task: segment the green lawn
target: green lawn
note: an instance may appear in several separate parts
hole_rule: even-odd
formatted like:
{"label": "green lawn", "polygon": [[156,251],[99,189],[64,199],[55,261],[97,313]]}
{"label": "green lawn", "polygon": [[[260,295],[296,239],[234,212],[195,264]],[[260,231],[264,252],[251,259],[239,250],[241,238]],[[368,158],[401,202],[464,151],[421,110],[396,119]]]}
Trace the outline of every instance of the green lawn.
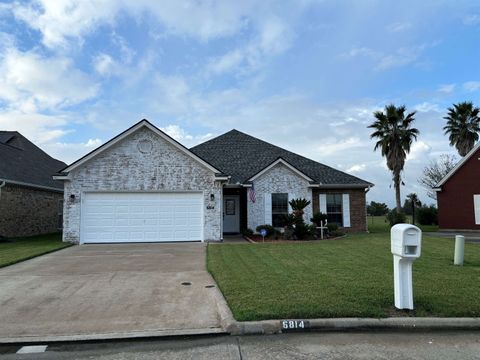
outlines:
{"label": "green lawn", "polygon": [[47,235],[44,235],[32,237],[14,239],[13,242],[0,242],[0,267],[6,266],[41,255],[47,253],[51,252],[70,246],[71,244],[62,242],[61,238],[61,234],[51,234]]}
{"label": "green lawn", "polygon": [[[371,233],[387,232],[390,231],[390,226],[387,221],[385,216],[367,216],[367,222],[368,228]],[[427,232],[433,232],[438,231],[438,225],[422,225],[416,224],[422,231]],[[407,215],[407,222],[410,223],[412,222],[412,217],[409,215]]]}
{"label": "green lawn", "polygon": [[351,235],[342,239],[301,243],[259,244],[209,244],[207,264],[231,308],[235,318],[242,321],[266,319],[342,317],[379,317],[412,315],[419,316],[480,316],[480,245],[465,244],[465,266],[453,266],[453,240],[423,236],[422,257],[414,262],[414,302],[417,309],[411,313],[396,310],[393,306],[393,264],[388,233],[384,233]]}

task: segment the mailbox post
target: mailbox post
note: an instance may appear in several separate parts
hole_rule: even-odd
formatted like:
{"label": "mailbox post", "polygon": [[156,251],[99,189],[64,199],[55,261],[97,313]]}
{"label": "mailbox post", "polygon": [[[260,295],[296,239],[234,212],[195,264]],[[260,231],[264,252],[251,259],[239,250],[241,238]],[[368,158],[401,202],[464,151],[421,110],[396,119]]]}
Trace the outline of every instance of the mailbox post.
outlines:
{"label": "mailbox post", "polygon": [[421,244],[422,232],[418,227],[408,224],[396,224],[391,229],[391,251],[393,255],[394,271],[394,283],[395,307],[399,309],[413,309],[412,262],[420,256],[421,252]]}

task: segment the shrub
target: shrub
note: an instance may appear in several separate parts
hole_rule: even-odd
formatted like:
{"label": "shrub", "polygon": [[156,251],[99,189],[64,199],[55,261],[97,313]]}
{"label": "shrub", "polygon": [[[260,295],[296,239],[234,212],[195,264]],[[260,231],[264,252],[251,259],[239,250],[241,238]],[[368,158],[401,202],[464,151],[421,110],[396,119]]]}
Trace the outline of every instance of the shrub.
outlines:
{"label": "shrub", "polygon": [[265,229],[267,233],[266,237],[270,237],[275,235],[276,233],[276,231],[274,227],[270,225],[266,224],[262,225],[260,225],[256,227],[256,230],[259,234],[262,229]]}
{"label": "shrub", "polygon": [[284,216],[282,220],[283,226],[289,228],[296,224],[299,220],[300,219],[293,214],[284,215]]}
{"label": "shrub", "polygon": [[241,232],[243,236],[251,237],[254,233],[254,231],[252,229],[248,228],[243,228],[241,231]]}
{"label": "shrub", "polygon": [[304,223],[297,223],[295,226],[294,232],[295,236],[298,240],[302,240],[308,237],[313,237],[315,234],[315,226],[311,225],[308,225]]}
{"label": "shrub", "polygon": [[395,208],[386,215],[386,218],[390,225],[390,226],[394,226],[396,224],[402,223],[406,223],[406,215],[403,213],[402,212],[398,213]]}
{"label": "shrub", "polygon": [[417,220],[420,225],[438,225],[438,211],[436,207],[432,205],[430,206],[423,206],[417,209],[416,212],[416,216]]}
{"label": "shrub", "polygon": [[304,198],[299,198],[297,199],[292,199],[289,203],[292,209],[295,216],[300,217],[304,214],[304,210],[311,202],[308,200]]}
{"label": "shrub", "polygon": [[327,220],[327,215],[320,212],[318,212],[313,215],[313,217],[309,220],[317,226],[321,226],[321,222],[325,223],[326,218]]}
{"label": "shrub", "polygon": [[334,223],[328,223],[327,226],[329,233],[331,233],[337,231],[339,227],[338,224]]}

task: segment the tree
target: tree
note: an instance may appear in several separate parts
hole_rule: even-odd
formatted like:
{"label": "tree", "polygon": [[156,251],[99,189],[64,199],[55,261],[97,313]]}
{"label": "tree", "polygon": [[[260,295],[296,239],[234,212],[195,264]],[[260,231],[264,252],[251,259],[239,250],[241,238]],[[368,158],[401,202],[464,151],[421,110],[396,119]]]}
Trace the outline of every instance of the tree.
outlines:
{"label": "tree", "polygon": [[450,145],[456,148],[460,156],[465,156],[473,147],[479,138],[478,132],[480,131],[480,119],[479,114],[480,110],[478,107],[474,107],[472,102],[461,102],[463,103],[453,104],[453,107],[448,108],[448,115],[443,118],[447,120],[447,124],[444,127],[445,135],[449,135]]}
{"label": "tree", "polygon": [[368,206],[367,204],[367,213],[371,216],[380,216],[385,215],[389,212],[388,206],[384,203],[377,202],[373,201],[372,200]]}
{"label": "tree", "polygon": [[403,207],[405,214],[410,215],[412,215],[412,224],[415,224],[415,220],[416,216],[415,212],[416,208],[418,208],[422,206],[422,204],[418,197],[416,193],[412,193],[408,194],[404,203]]}
{"label": "tree", "polygon": [[421,185],[427,189],[427,196],[433,199],[436,199],[436,192],[433,190],[437,185],[455,166],[457,162],[457,158],[453,155],[446,154],[442,154],[436,161],[432,160],[423,170],[422,177],[417,180]]}
{"label": "tree", "polygon": [[405,106],[396,107],[395,105],[391,104],[384,107],[384,111],[378,111],[374,112],[375,121],[367,127],[374,129],[374,131],[371,135],[372,139],[378,139],[373,150],[381,149],[382,156],[386,157],[387,166],[392,173],[395,191],[396,203],[396,208],[398,213],[402,212],[400,190],[401,183],[401,173],[404,167],[407,153],[409,153],[412,142],[418,138],[419,130],[410,126],[414,121],[415,112],[408,113],[405,117],[406,110]]}

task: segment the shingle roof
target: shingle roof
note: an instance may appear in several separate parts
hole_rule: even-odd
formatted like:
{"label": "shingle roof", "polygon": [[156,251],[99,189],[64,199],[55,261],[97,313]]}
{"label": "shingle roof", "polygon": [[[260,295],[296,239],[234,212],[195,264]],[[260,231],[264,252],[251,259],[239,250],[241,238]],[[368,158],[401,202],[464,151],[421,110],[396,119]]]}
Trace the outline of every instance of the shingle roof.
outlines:
{"label": "shingle roof", "polygon": [[369,182],[307,158],[266,142],[254,137],[234,129],[224,134],[189,149],[194,153],[207,161],[224,173],[231,176],[231,183],[245,183],[254,175],[280,158],[286,161],[309,177],[313,179],[315,183],[326,185],[363,185],[365,186],[374,185]]}
{"label": "shingle roof", "polygon": [[51,157],[19,133],[15,131],[0,131],[0,180],[7,180],[31,184],[39,186],[57,188],[63,191],[63,183],[60,181],[53,180],[52,176],[67,165],[66,164]]}

